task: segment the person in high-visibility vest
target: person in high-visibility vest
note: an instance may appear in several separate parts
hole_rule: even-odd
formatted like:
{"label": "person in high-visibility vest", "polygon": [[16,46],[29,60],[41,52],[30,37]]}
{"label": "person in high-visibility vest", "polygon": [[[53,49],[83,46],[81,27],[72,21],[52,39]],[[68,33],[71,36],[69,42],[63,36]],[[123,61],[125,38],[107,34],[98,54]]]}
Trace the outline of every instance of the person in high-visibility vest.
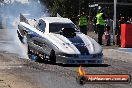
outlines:
{"label": "person in high-visibility vest", "polygon": [[104,32],[104,28],[106,24],[105,20],[105,16],[104,13],[100,12],[98,14],[97,12],[96,19],[96,23],[98,35],[98,42],[101,46],[102,44],[103,46],[102,39]]}
{"label": "person in high-visibility vest", "polygon": [[80,31],[86,35],[87,35],[87,28],[88,22],[87,17],[84,12],[83,12],[79,18],[79,23]]}

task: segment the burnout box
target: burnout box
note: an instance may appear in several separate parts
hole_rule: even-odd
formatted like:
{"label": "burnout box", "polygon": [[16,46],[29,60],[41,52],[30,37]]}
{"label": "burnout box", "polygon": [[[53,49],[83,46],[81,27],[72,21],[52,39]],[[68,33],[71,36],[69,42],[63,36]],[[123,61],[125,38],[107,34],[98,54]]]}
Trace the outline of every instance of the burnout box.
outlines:
{"label": "burnout box", "polygon": [[121,47],[124,48],[132,48],[132,24],[121,24]]}

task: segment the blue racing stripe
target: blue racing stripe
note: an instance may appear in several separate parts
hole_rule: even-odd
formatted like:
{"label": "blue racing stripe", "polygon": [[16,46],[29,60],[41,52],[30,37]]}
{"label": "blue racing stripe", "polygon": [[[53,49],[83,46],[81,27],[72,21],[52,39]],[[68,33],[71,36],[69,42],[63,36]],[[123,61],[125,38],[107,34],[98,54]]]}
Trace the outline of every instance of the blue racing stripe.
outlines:
{"label": "blue racing stripe", "polygon": [[89,51],[85,45],[84,41],[78,36],[73,37],[75,38],[68,38],[72,43],[72,44],[76,46],[76,48],[80,51],[81,55],[89,55]]}

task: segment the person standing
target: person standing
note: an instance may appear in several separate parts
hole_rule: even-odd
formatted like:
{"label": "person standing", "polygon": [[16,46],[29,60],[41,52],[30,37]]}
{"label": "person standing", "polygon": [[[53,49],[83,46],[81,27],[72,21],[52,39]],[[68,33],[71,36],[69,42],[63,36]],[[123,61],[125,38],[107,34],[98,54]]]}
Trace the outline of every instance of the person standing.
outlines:
{"label": "person standing", "polygon": [[110,42],[111,39],[110,32],[111,21],[112,20],[108,19],[106,21],[106,28],[105,32],[106,40],[107,41],[106,46],[110,46],[111,45]]}
{"label": "person standing", "polygon": [[101,11],[97,13],[96,18],[96,23],[98,36],[98,42],[101,46],[102,44],[103,46],[102,39],[104,32],[104,28],[106,23],[105,20],[105,16],[103,12]]}
{"label": "person standing", "polygon": [[106,42],[106,46],[110,46],[111,44],[110,43],[111,37],[109,31],[110,30],[106,28],[106,29],[104,33]]}
{"label": "person standing", "polygon": [[86,14],[83,12],[82,13],[79,18],[79,25],[80,31],[86,35],[87,35],[87,28],[88,22]]}
{"label": "person standing", "polygon": [[116,29],[116,46],[117,44],[120,48],[121,44],[121,24],[124,24],[125,23],[124,18],[125,17],[121,17],[119,21],[117,22],[120,22],[116,24],[119,24],[119,28]]}

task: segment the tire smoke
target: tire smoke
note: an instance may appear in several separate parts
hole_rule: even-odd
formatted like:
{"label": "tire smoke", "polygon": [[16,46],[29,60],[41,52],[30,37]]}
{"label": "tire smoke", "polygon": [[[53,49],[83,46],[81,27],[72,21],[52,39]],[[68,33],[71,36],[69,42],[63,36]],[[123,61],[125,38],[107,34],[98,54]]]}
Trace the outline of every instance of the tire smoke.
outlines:
{"label": "tire smoke", "polygon": [[0,14],[1,12],[0,17],[0,52],[3,51],[5,52],[17,54],[20,58],[28,58],[27,53],[27,49],[26,45],[22,44],[18,38],[17,33],[17,25],[18,27],[20,13],[25,14],[26,14],[26,17],[30,19],[37,19],[43,16],[49,16],[48,10],[47,10],[46,6],[42,5],[39,0],[1,0],[0,3]]}
{"label": "tire smoke", "polygon": [[26,17],[32,19],[36,19],[41,17],[42,16],[49,16],[48,10],[45,5],[42,5],[39,0],[2,0],[4,1],[0,3],[0,14],[1,12],[0,16],[0,20],[2,24],[3,27],[6,28],[17,28],[17,23],[18,25],[20,13],[25,14],[26,14]]}

